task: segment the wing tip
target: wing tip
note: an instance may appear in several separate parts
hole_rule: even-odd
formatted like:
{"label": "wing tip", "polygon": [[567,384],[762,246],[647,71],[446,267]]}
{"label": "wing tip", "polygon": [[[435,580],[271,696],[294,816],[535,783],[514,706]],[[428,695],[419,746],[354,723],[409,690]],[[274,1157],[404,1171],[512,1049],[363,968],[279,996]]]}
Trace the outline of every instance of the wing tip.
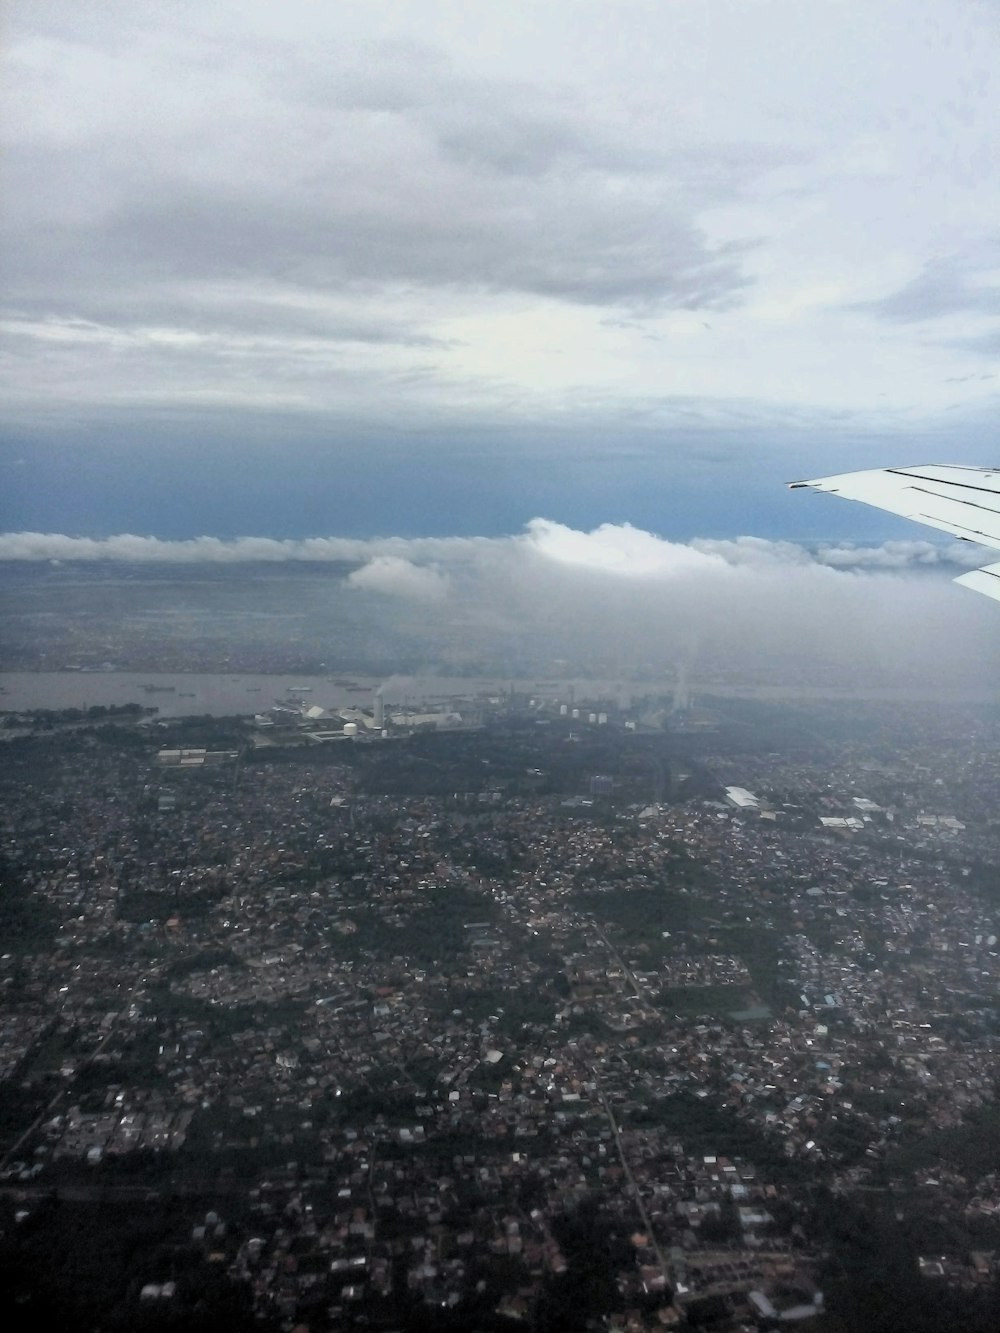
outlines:
{"label": "wing tip", "polygon": [[973,591],[989,597],[994,600],[1000,601],[1000,564],[995,564],[968,571],[952,580],[953,582]]}

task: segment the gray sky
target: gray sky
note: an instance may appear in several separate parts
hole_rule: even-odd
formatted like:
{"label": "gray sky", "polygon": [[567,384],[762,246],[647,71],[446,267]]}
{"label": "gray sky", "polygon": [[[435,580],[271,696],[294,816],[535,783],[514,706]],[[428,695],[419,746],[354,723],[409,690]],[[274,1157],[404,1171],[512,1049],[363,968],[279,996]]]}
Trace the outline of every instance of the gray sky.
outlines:
{"label": "gray sky", "polygon": [[483,4],[366,0],[362,3],[8,0],[3,57],[4,414],[15,454],[41,435],[85,452],[96,431],[182,433],[210,450],[221,437],[324,441],[347,462],[361,440],[403,433],[413,454],[433,465],[435,440],[460,436],[473,451],[481,430],[515,431],[530,450],[569,449],[584,428],[614,466],[618,440],[655,437],[657,450],[740,470],[748,462],[745,432],[768,436],[767,468],[798,476],[805,438],[827,468],[922,460],[988,462],[1000,347],[1000,10],[985,0],[645,0]]}

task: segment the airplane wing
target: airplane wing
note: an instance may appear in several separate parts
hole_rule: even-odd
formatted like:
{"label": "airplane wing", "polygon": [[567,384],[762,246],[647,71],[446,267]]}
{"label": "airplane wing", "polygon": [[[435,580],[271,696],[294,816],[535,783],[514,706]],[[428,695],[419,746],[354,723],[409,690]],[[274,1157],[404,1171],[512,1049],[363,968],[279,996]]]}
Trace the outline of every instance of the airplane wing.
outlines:
{"label": "airplane wing", "polygon": [[[1000,550],[1000,470],[948,465],[931,465],[867,470],[842,474],[814,480],[790,483],[791,488],[809,488],[836,494],[871,505],[973,542]],[[954,581],[1000,601],[1000,562],[962,575]]]}

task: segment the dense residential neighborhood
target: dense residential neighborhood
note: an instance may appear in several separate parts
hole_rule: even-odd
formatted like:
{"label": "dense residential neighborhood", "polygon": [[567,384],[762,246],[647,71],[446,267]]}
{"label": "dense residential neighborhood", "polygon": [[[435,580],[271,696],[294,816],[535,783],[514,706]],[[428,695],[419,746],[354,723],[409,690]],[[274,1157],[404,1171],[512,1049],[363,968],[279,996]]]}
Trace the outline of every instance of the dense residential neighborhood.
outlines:
{"label": "dense residential neighborhood", "polygon": [[[6,922],[0,1043],[6,1264],[22,1262],[58,1215],[118,1205],[171,1213],[169,1235],[123,1274],[122,1309],[185,1311],[210,1277],[242,1300],[242,1317],[279,1328],[426,1327],[652,1329],[668,1326],[850,1328],[871,1293],[846,1264],[837,1217],[875,1228],[905,1217],[892,1302],[960,1301],[971,1328],[995,1298],[1000,1232],[997,1000],[997,722],[970,709],[943,710],[899,743],[906,717],[886,706],[876,731],[817,714],[811,750],[788,729],[766,743],[768,720],[663,731],[581,726],[531,703],[467,732],[315,748],[252,745],[253,731],[238,721],[119,722],[22,734],[6,745],[2,826]],[[197,742],[220,761],[184,767],[161,759]],[[45,1299],[87,1301],[54,1283]],[[570,1315],[585,1287],[587,1315]]]}

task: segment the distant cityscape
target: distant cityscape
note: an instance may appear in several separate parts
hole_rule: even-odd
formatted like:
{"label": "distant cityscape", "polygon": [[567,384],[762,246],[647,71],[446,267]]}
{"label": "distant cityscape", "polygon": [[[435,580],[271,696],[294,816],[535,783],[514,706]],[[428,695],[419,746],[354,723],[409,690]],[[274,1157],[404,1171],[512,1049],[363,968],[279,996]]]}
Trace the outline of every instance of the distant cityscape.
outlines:
{"label": "distant cityscape", "polygon": [[[361,593],[347,582],[348,567],[303,564],[277,567],[41,565],[0,562],[0,672],[32,677],[56,672],[87,678],[51,704],[125,702],[110,696],[102,677],[136,675],[134,699],[170,713],[218,710],[219,694],[205,695],[198,680],[243,677],[243,690],[229,688],[225,697],[231,712],[270,704],[275,696],[265,692],[269,677],[282,696],[289,685],[326,686],[320,703],[345,702],[349,684],[359,696],[399,677],[531,686],[579,681],[623,700],[630,692],[686,692],[695,698],[706,689],[804,690],[869,696],[905,690],[924,696],[993,698],[993,680],[980,654],[951,652],[947,640],[924,634],[919,653],[881,651],[848,635],[820,645],[800,635],[777,642],[716,625],[712,632],[693,636],[682,622],[602,624],[602,607],[568,603],[539,619],[501,611],[475,600],[433,607]],[[426,692],[457,693],[466,686],[437,685]],[[264,694],[257,702],[245,697],[252,686]],[[178,698],[170,699],[162,686],[172,685]]]}

